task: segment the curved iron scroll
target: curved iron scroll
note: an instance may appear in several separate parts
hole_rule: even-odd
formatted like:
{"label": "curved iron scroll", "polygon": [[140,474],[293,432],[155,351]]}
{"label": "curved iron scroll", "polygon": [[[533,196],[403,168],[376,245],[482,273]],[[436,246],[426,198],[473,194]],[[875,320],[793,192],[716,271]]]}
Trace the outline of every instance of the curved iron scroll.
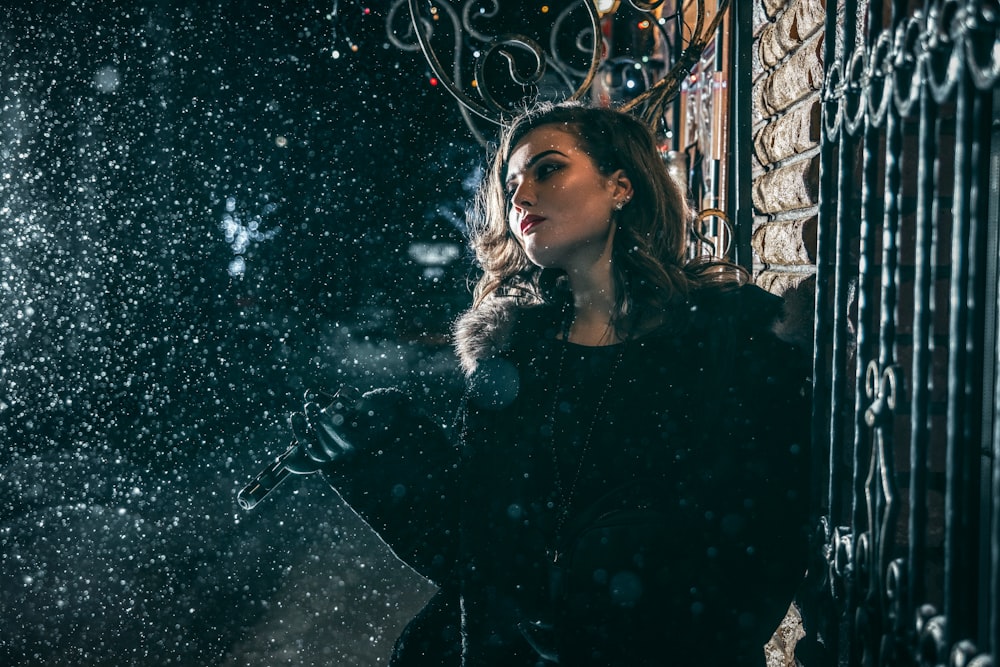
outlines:
{"label": "curved iron scroll", "polygon": [[849,134],[856,134],[865,122],[875,127],[882,126],[890,103],[901,117],[910,115],[919,99],[921,84],[926,82],[936,103],[943,103],[953,95],[958,84],[956,61],[960,57],[976,88],[989,91],[1000,79],[1000,12],[983,8],[974,12],[967,4],[947,0],[933,5],[926,14],[919,11],[903,20],[895,27],[884,30],[876,37],[873,48],[859,43],[850,54],[836,60],[827,67],[823,98],[831,111],[825,115],[825,132],[833,138],[844,128]]}
{"label": "curved iron scroll", "polygon": [[[422,51],[435,77],[459,103],[468,124],[479,137],[469,114],[498,125],[524,107],[541,100],[582,99],[589,91],[606,53],[601,27],[601,19],[593,0],[576,0],[557,10],[551,9],[547,35],[523,35],[527,13],[540,11],[539,7],[514,6],[494,0],[395,0],[390,7],[387,27],[390,41],[400,49]],[[666,76],[622,107],[654,126],[673,99],[719,27],[730,1],[722,0],[711,20],[706,20],[706,1],[698,0],[696,25],[688,42]],[[641,12],[655,13],[666,0],[629,0],[632,7]],[[404,4],[409,10],[411,25],[403,27],[398,16]],[[538,23],[536,14],[529,23]]]}
{"label": "curved iron scroll", "polygon": [[716,15],[706,24],[706,11],[705,2],[698,1],[696,23],[690,41],[668,74],[642,95],[623,106],[623,110],[636,112],[648,124],[654,127],[666,111],[667,107],[678,94],[684,80],[696,64],[724,18],[730,4],[729,0],[721,0],[718,4]]}
{"label": "curved iron scroll", "polygon": [[[526,101],[540,97],[549,98],[578,99],[587,91],[595,75],[603,52],[598,11],[590,0],[577,0],[552,13],[548,34],[537,39],[516,31],[525,25],[523,14],[532,10],[525,7],[515,7],[519,12],[506,11],[498,0],[475,0],[464,2],[441,0],[430,4],[422,0],[406,0],[412,22],[412,35],[435,75],[463,108],[488,121],[498,123],[524,105]],[[523,93],[514,99],[504,99],[500,91],[505,86]],[[575,18],[575,27],[587,25],[568,37],[563,31]],[[438,48],[440,37],[449,32],[451,37],[444,50]],[[506,71],[509,79],[501,83],[494,75],[499,71]],[[405,0],[396,0],[392,9],[396,10]],[[450,59],[450,69],[443,64],[442,57]],[[566,45],[571,45],[571,53],[566,53]]]}
{"label": "curved iron scroll", "polygon": [[[929,0],[908,16],[900,16],[912,3],[838,17],[834,9],[828,11],[826,76],[823,91],[823,149],[820,244],[817,301],[834,321],[828,344],[837,367],[827,378],[831,435],[829,512],[822,535],[826,599],[835,601],[838,615],[816,621],[843,625],[829,628],[829,637],[849,639],[849,665],[994,666],[999,644],[995,603],[985,587],[996,586],[1000,550],[980,557],[987,565],[956,557],[959,550],[977,550],[963,539],[980,527],[957,526],[958,502],[989,496],[997,509],[996,490],[972,491],[960,472],[994,465],[993,484],[998,480],[996,463],[976,463],[978,429],[982,416],[969,406],[970,386],[982,386],[975,364],[995,365],[995,334],[982,331],[972,316],[995,296],[981,286],[995,283],[996,250],[979,253],[989,237],[982,231],[996,220],[986,214],[986,170],[996,157],[996,134],[989,136],[989,116],[996,118],[995,92],[1000,84],[1000,4],[994,0]],[[908,417],[909,467],[899,475],[909,479],[909,495],[897,493],[892,442],[901,417]],[[856,392],[846,386],[855,369],[853,354],[871,354],[876,347],[880,359],[867,364]],[[929,490],[944,534],[931,548],[927,536]],[[994,611],[970,609],[974,595],[957,592],[975,586]],[[911,349],[906,402],[901,396],[905,378],[897,363]],[[849,420],[855,428],[854,461],[847,462],[850,434],[843,433]],[[929,593],[930,558],[943,578]],[[912,317],[910,329],[897,336],[896,321]],[[976,566],[990,569],[989,581],[977,582]],[[858,395],[854,414],[840,401]],[[873,283],[881,247],[881,286]],[[912,303],[895,292],[904,281]],[[860,266],[852,267],[848,254],[862,255]],[[864,302],[881,290],[882,303]],[[925,602],[940,595],[943,609]],[[847,314],[849,304],[857,305],[859,313]],[[930,465],[931,450],[942,459]]]}
{"label": "curved iron scroll", "polygon": [[867,530],[858,536],[854,558],[860,605],[856,618],[856,631],[859,637],[870,633],[880,638],[878,642],[866,641],[861,645],[866,652],[878,646],[880,657],[865,656],[861,663],[889,665],[896,653],[895,638],[900,636],[899,628],[884,628],[883,624],[902,624],[899,588],[906,581],[901,575],[901,563],[891,560],[894,527],[899,510],[892,447],[892,417],[895,412],[901,383],[901,370],[895,365],[880,370],[877,361],[871,361],[866,368],[865,389],[869,404],[865,412],[865,422],[872,432],[872,445],[864,491],[867,514]]}

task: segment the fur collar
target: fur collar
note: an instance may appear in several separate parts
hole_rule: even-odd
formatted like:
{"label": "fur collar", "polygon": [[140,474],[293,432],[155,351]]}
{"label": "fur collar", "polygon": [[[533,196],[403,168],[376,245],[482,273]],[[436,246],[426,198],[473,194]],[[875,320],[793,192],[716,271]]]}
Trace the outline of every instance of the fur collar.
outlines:
{"label": "fur collar", "polygon": [[[734,290],[721,290],[707,289],[692,295],[692,299],[677,314],[682,321],[675,321],[673,328],[676,333],[694,328],[717,334],[735,329],[746,331],[767,331],[786,342],[804,348],[811,344],[811,330],[795,322],[786,311],[783,300],[751,284]],[[532,321],[541,331],[557,322],[559,316],[551,316],[552,307],[524,303],[522,300],[508,297],[492,297],[461,315],[453,327],[455,348],[462,368],[468,377],[474,372],[480,360],[495,356],[509,348],[518,323],[527,315],[537,316],[538,322]]]}
{"label": "fur collar", "polygon": [[453,328],[455,346],[462,368],[467,375],[471,375],[475,370],[479,360],[494,356],[506,347],[510,340],[521,313],[526,307],[511,298],[489,298],[477,307],[470,309],[460,316]]}

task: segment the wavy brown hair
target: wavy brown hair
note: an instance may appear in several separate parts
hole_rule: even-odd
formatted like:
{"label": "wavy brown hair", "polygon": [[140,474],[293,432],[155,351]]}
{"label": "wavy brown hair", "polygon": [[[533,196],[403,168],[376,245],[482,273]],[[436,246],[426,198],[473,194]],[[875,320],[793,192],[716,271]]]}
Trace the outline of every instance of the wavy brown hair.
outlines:
{"label": "wavy brown hair", "polygon": [[702,258],[687,260],[688,229],[693,216],[684,193],[669,174],[649,128],[634,116],[611,109],[587,106],[574,101],[557,104],[544,103],[521,114],[505,127],[470,214],[470,239],[482,272],[474,291],[474,307],[499,296],[514,297],[529,303],[557,302],[569,298],[567,283],[561,271],[540,268],[530,261],[508,226],[509,201],[504,188],[510,153],[531,130],[546,125],[559,125],[577,136],[581,149],[590,156],[603,176],[622,168],[629,178],[635,191],[628,205],[613,214],[617,228],[612,249],[612,270],[616,288],[616,302],[611,322],[621,339],[675,304],[684,300],[691,291],[708,286],[728,287],[744,283],[747,273],[740,267],[718,259]]}

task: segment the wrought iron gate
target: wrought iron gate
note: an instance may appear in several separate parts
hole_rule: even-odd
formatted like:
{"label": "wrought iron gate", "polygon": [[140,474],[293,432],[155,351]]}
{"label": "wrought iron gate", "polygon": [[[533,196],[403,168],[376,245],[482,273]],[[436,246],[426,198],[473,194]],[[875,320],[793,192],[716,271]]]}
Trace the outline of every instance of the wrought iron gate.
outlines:
{"label": "wrought iron gate", "polygon": [[842,2],[828,1],[817,285],[814,440],[822,451],[813,475],[822,496],[821,557],[811,571],[816,597],[802,599],[807,621],[820,640],[799,656],[805,664],[994,666],[1000,647],[1000,399],[998,380],[998,175],[1000,171],[997,84],[1000,73],[1000,7],[997,2],[960,0]]}

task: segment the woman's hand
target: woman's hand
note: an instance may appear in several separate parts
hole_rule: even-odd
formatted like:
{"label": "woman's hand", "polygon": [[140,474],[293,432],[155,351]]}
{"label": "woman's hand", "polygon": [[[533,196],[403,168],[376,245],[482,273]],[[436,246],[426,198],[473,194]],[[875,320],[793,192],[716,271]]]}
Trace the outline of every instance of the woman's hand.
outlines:
{"label": "woman's hand", "polygon": [[[408,398],[399,390],[392,388],[377,389],[361,395],[353,388],[342,388],[333,395],[310,391],[306,393],[303,412],[291,415],[289,420],[297,441],[310,461],[322,465],[347,460],[361,451],[369,451],[383,446],[393,433],[400,429],[400,419],[408,413]],[[329,401],[325,407],[321,407],[320,401]]]}

